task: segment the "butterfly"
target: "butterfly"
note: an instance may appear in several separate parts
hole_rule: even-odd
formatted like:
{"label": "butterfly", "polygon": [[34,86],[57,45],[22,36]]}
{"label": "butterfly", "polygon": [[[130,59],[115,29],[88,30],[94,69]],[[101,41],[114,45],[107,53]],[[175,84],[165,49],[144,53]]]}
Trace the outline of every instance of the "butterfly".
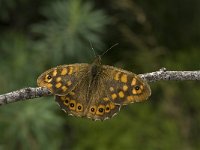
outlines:
{"label": "butterfly", "polygon": [[136,102],[140,102],[148,99],[151,94],[151,89],[147,82],[134,73],[121,69],[111,66],[105,65],[101,65],[101,57],[98,55],[92,64],[82,63],[63,65],[47,70],[38,77],[37,82],[38,86],[42,87],[46,87],[55,97],[55,101],[60,105],[61,109],[70,115],[89,118],[93,120],[103,120],[108,119],[112,117],[117,114],[120,110],[121,106]]}

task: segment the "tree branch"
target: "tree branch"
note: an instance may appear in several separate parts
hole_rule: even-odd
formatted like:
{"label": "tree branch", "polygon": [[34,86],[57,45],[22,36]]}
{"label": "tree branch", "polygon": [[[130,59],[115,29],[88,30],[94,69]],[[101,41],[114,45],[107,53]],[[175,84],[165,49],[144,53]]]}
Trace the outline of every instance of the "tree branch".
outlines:
{"label": "tree branch", "polygon": [[[164,68],[163,68],[158,71],[149,73],[141,74],[139,74],[140,77],[144,79],[148,82],[154,82],[162,80],[200,80],[200,71],[168,71]],[[45,96],[48,96],[52,94],[48,91],[48,89],[40,87],[35,88],[27,87],[29,88],[24,88],[19,90],[4,94],[0,95],[0,106],[6,104],[12,103],[14,102],[27,100]]]}

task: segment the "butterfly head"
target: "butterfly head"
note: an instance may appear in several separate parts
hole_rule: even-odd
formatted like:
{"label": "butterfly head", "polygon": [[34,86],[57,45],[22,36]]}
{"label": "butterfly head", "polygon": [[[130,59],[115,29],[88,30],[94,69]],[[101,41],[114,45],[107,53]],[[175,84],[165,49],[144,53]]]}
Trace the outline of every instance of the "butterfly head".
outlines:
{"label": "butterfly head", "polygon": [[98,66],[101,65],[101,56],[99,55],[98,54],[93,62],[93,64]]}

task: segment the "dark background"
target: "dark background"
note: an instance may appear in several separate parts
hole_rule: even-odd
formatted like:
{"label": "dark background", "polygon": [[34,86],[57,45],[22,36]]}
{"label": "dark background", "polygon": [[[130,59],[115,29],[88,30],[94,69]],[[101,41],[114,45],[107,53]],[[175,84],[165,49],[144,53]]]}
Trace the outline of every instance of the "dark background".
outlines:
{"label": "dark background", "polygon": [[[138,74],[155,71],[165,66],[168,70],[200,70],[200,0],[152,0],[148,1],[142,0],[65,0],[61,1],[57,0],[0,0],[0,92],[1,94],[29,86],[35,87],[37,77],[46,70],[57,65],[84,62],[91,63],[94,57],[90,44],[91,41],[96,53],[100,54],[116,43],[120,44],[112,49],[102,58],[104,64],[120,67]],[[36,150],[37,149],[70,149],[74,150],[85,149],[91,149],[104,150],[109,149],[172,150],[182,149],[183,150],[195,150],[200,149],[200,86],[198,81],[158,81],[160,82],[150,83],[152,90],[152,95],[148,102],[133,104],[123,108],[119,114],[110,120],[102,122],[94,122],[90,120],[68,116],[60,110],[52,97],[35,99],[33,100],[6,105],[0,107],[0,150],[19,149],[25,150],[30,149]]]}

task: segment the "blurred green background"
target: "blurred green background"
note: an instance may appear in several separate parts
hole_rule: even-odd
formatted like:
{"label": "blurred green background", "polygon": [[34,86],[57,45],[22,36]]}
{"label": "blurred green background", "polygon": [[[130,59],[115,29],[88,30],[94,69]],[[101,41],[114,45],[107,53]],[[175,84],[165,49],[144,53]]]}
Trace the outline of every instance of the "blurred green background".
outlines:
{"label": "blurred green background", "polygon": [[[200,70],[200,0],[168,0],[164,1],[156,0],[147,1],[141,0],[47,0],[0,0],[0,92],[1,94],[29,86],[35,87],[37,77],[46,70],[57,65],[84,62],[91,63],[94,57],[90,44],[91,42],[96,52],[100,54],[114,44],[118,43],[120,44],[111,50],[102,58],[103,63],[123,68],[138,73],[144,73],[159,70],[162,66],[170,70]],[[90,120],[68,116],[63,112],[59,108],[54,101],[53,97],[42,98],[0,106],[0,150],[12,150],[16,149],[25,150],[29,149],[38,150],[42,150],[67,149],[71,150],[90,149],[101,150],[114,149],[118,150],[125,149],[130,150],[134,149],[147,150],[196,150],[200,149],[200,86],[198,81],[162,81],[154,83],[150,83],[152,90],[152,95],[148,102],[133,104],[123,108],[119,114],[110,120],[102,122],[94,122]]]}

